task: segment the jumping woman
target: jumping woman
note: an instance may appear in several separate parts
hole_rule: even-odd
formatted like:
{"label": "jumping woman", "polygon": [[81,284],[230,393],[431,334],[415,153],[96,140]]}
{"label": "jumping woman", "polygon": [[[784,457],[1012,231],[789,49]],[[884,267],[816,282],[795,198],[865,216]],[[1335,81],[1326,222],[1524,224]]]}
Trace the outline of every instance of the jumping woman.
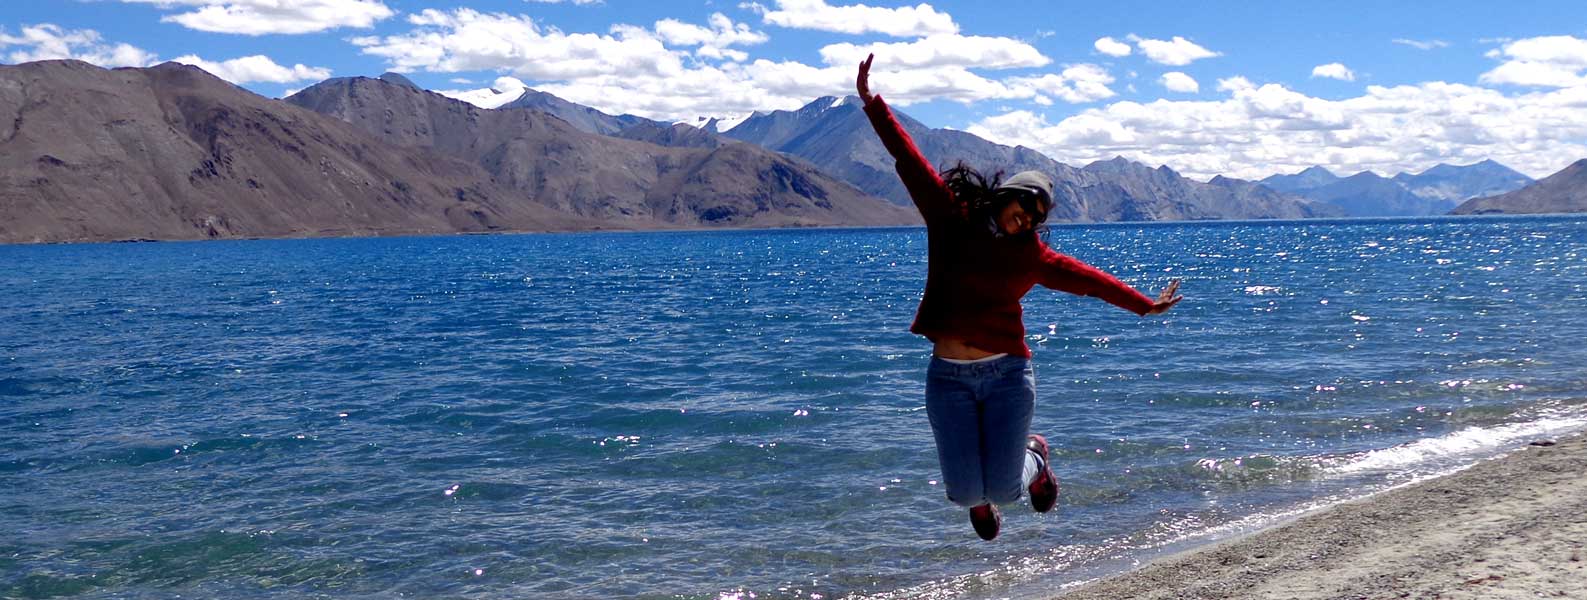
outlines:
{"label": "jumping woman", "polygon": [[927,225],[928,269],[925,291],[910,330],[933,341],[933,356],[927,371],[926,403],[949,501],[969,509],[971,523],[982,540],[995,539],[1001,527],[1000,503],[1014,502],[1028,489],[1033,510],[1047,513],[1056,503],[1059,485],[1050,465],[1046,438],[1029,433],[1035,399],[1034,380],[1022,317],[1021,299],[1036,284],[1077,295],[1094,296],[1142,316],[1165,312],[1183,298],[1175,295],[1180,281],[1173,280],[1155,301],[1108,274],[1048,247],[1037,234],[1052,206],[1053,182],[1044,172],[1025,171],[999,182],[1000,173],[987,178],[962,163],[940,175],[926,160],[880,96],[871,95],[867,84],[874,54],[859,65],[857,91],[875,131],[896,162],[896,170]]}

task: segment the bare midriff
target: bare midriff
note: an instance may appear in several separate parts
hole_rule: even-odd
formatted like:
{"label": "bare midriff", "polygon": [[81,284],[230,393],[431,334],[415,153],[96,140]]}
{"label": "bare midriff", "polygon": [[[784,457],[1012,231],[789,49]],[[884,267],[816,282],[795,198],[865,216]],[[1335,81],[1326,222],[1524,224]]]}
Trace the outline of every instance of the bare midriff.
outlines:
{"label": "bare midriff", "polygon": [[940,338],[934,342],[933,355],[944,358],[963,360],[974,360],[984,358],[995,354],[970,345],[963,340],[955,338]]}

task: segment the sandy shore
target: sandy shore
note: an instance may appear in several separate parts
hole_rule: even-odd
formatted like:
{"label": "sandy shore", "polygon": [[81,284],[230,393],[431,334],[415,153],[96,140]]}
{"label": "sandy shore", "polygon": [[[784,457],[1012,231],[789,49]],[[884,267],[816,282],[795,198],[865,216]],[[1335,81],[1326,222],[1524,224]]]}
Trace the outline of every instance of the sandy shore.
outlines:
{"label": "sandy shore", "polygon": [[1300,599],[1417,598],[1434,599],[1587,598],[1587,436],[1576,435],[1547,446],[1530,445],[1501,458],[1486,461],[1455,474],[1414,484],[1310,514],[1286,525],[1159,560],[1133,571],[1088,584],[1059,596],[1060,600],[1119,599]]}

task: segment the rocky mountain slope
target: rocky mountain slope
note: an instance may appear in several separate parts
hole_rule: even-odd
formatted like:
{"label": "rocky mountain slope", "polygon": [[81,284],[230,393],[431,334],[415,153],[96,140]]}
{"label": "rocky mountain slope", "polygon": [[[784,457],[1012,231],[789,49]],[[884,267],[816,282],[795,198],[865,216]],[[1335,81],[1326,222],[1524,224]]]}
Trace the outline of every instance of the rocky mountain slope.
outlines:
{"label": "rocky mountain slope", "polygon": [[[961,161],[987,173],[1003,169],[1008,175],[1022,170],[1040,170],[1052,175],[1056,184],[1053,220],[1071,221],[1296,218],[1343,215],[1340,210],[1256,186],[1236,185],[1234,180],[1206,183],[1189,180],[1166,168],[1155,169],[1121,159],[1100,162],[1078,169],[1053,160],[1029,148],[1002,146],[961,131],[929,128],[894,107],[894,113],[928,159],[941,170]],[[752,116],[723,135],[799,156],[866,191],[904,205],[910,201],[893,168],[893,161],[879,142],[856,96],[821,98],[795,111],[779,111]]]}
{"label": "rocky mountain slope", "polygon": [[1312,167],[1294,175],[1274,175],[1259,181],[1268,187],[1339,207],[1351,216],[1421,216],[1445,214],[1464,200],[1512,191],[1530,184],[1531,178],[1491,160],[1460,166],[1440,164],[1416,174],[1400,173],[1388,179],[1368,171],[1342,178],[1321,167]]}
{"label": "rocky mountain slope", "polygon": [[139,238],[190,239],[271,236],[323,236],[583,228],[595,225],[589,220],[548,210],[497,184],[482,167],[429,150],[393,147],[336,120],[243,90],[193,67],[171,63],[144,69],[105,69],[78,61],[47,61],[0,67],[0,223],[0,242],[40,242]]}
{"label": "rocky mountain slope", "polygon": [[1468,201],[1455,208],[1452,214],[1521,214],[1576,213],[1587,212],[1587,159],[1581,159],[1560,171],[1524,188],[1503,194]]}
{"label": "rocky mountain slope", "polygon": [[[722,144],[711,147],[670,147],[582,131],[566,120],[541,111],[521,107],[486,110],[433,93],[415,90],[379,79],[339,78],[319,83],[288,98],[287,102],[339,119],[398,147],[430,149],[480,166],[497,182],[557,211],[628,227],[664,225],[687,226],[887,225],[918,223],[918,217],[908,210],[867,195],[801,161],[746,144]],[[639,122],[627,128],[648,126]]]}
{"label": "rocky mountain slope", "polygon": [[[718,226],[889,225],[919,223],[912,211],[869,196],[794,159],[745,144],[724,144],[709,135],[701,147],[678,148],[582,133],[558,118],[527,109],[487,111],[425,91],[400,76],[327,82],[299,99],[316,108],[337,107],[334,116],[253,94],[190,66],[177,64],[109,70],[78,61],[47,61],[0,68],[0,242],[22,242],[362,235]],[[635,136],[687,146],[696,133],[640,124]]]}

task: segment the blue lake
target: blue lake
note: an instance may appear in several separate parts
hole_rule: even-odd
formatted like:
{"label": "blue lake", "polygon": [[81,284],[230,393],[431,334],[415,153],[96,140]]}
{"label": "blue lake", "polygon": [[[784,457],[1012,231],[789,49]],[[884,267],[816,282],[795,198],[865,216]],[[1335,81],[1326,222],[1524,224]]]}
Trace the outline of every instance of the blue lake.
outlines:
{"label": "blue lake", "polygon": [[1251,529],[1298,511],[1453,469],[1529,441],[1587,427],[1587,217],[1540,217],[1053,226],[1048,242],[1152,294],[1177,277],[1187,300],[1165,316],[1142,319],[1101,302],[1037,288],[1024,302],[1039,390],[1035,429],[1048,435],[1063,488],[1058,511],[1041,515],[1011,505],[999,540],[982,543],[943,493],[922,398],[930,343],[907,332],[926,275],[923,229],[558,234],[369,239],[0,246],[0,533],[0,597],[659,598],[1021,597],[1044,594],[1159,552]]}

